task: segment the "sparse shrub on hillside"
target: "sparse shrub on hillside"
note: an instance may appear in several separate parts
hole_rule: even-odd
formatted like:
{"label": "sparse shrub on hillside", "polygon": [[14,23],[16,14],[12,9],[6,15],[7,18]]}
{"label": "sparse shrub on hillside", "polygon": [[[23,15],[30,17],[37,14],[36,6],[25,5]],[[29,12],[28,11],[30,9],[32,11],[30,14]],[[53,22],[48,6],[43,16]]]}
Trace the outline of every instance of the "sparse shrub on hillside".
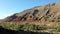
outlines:
{"label": "sparse shrub on hillside", "polygon": [[57,31],[60,32],[60,25],[58,28],[57,26]]}
{"label": "sparse shrub on hillside", "polygon": [[35,30],[35,24],[30,24],[29,27],[30,30]]}
{"label": "sparse shrub on hillside", "polygon": [[21,29],[20,28],[20,25],[18,24],[13,24],[12,27],[13,28],[17,30]]}
{"label": "sparse shrub on hillside", "polygon": [[48,30],[47,25],[42,25],[41,27],[40,25],[40,30],[47,30],[47,28]]}
{"label": "sparse shrub on hillside", "polygon": [[19,24],[19,28],[17,29],[22,30],[23,30],[24,25],[23,24]]}
{"label": "sparse shrub on hillside", "polygon": [[29,26],[31,30],[41,30],[42,29],[39,25],[31,24],[29,25],[31,26]]}
{"label": "sparse shrub on hillside", "polygon": [[9,25],[11,24],[4,23],[0,25],[4,28],[9,28]]}
{"label": "sparse shrub on hillside", "polygon": [[25,25],[24,23],[23,30],[29,30],[29,26],[27,22]]}
{"label": "sparse shrub on hillside", "polygon": [[0,25],[1,26],[7,29],[19,30],[42,30],[46,29],[46,28],[45,24],[44,26],[34,25],[36,24],[31,24],[25,23],[27,24],[15,23],[5,23]]}
{"label": "sparse shrub on hillside", "polygon": [[6,29],[16,30],[20,30],[33,31],[44,31],[45,33],[44,29],[45,30],[52,33],[55,32],[60,32],[60,24],[54,23],[46,24],[48,23],[40,23],[40,25],[31,24],[27,23],[24,24],[20,23],[4,23],[0,24],[0,26],[1,26]]}

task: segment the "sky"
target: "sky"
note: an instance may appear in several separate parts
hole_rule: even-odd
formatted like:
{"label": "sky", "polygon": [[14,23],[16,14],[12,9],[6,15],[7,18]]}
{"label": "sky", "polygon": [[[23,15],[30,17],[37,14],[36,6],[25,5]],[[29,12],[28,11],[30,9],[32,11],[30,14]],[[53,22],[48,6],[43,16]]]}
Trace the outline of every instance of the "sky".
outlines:
{"label": "sky", "polygon": [[60,0],[0,0],[0,19],[4,19],[4,18],[13,14],[16,13],[22,12],[24,10],[29,9],[36,6],[42,6],[42,5],[51,3],[60,2]]}

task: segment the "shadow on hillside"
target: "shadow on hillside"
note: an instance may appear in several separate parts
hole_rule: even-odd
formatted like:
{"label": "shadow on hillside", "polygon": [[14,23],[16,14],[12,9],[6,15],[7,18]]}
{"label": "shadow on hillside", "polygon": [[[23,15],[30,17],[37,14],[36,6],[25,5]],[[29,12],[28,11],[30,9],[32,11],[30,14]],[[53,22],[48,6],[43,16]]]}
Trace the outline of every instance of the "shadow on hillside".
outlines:
{"label": "shadow on hillside", "polygon": [[46,33],[40,32],[35,32],[25,31],[21,30],[19,31],[11,30],[5,29],[0,26],[0,34],[51,34],[49,33],[48,33],[44,32]]}

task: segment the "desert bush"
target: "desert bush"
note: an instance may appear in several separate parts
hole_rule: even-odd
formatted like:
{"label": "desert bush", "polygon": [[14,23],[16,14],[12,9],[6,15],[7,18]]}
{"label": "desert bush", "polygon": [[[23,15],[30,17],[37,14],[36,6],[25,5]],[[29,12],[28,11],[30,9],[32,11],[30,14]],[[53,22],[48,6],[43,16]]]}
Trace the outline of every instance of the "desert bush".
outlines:
{"label": "desert bush", "polygon": [[58,27],[57,27],[56,31],[59,32],[60,32],[60,26]]}
{"label": "desert bush", "polygon": [[9,28],[9,24],[5,23],[3,24],[0,25],[1,26],[5,28]]}
{"label": "desert bush", "polygon": [[7,29],[19,30],[26,30],[24,29],[29,30],[43,30],[47,28],[44,24],[43,26],[32,24],[27,24],[29,23],[24,24],[18,23],[3,23],[5,24],[1,24],[1,26]]}
{"label": "desert bush", "polygon": [[24,23],[23,30],[29,30],[29,26],[27,22],[25,25]]}
{"label": "desert bush", "polygon": [[35,30],[36,28],[35,29],[35,24],[30,24],[29,27],[30,30]]}
{"label": "desert bush", "polygon": [[31,31],[45,31],[45,30],[52,33],[55,32],[60,32],[60,24],[54,23],[47,24],[45,23],[40,23],[40,25],[31,24],[27,23],[24,24],[20,23],[4,23],[0,24],[0,26],[1,26],[6,29],[17,30],[24,30],[28,31],[26,30]]}
{"label": "desert bush", "polygon": [[0,25],[1,26],[4,28],[9,29],[15,30],[19,30],[20,28],[20,24],[14,23],[4,23]]}

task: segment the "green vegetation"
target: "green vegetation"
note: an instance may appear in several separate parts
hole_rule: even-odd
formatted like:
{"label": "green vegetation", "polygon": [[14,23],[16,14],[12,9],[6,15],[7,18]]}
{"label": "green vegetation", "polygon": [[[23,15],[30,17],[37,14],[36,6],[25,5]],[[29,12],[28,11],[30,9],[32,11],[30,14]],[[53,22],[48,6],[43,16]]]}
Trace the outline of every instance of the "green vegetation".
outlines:
{"label": "green vegetation", "polygon": [[26,23],[25,24],[19,23],[0,23],[0,27],[1,26],[6,29],[17,30],[23,30],[28,31],[41,32],[46,32],[55,33],[53,32],[58,33],[56,32],[60,33],[60,24],[58,23],[42,23],[39,25],[32,24]]}

